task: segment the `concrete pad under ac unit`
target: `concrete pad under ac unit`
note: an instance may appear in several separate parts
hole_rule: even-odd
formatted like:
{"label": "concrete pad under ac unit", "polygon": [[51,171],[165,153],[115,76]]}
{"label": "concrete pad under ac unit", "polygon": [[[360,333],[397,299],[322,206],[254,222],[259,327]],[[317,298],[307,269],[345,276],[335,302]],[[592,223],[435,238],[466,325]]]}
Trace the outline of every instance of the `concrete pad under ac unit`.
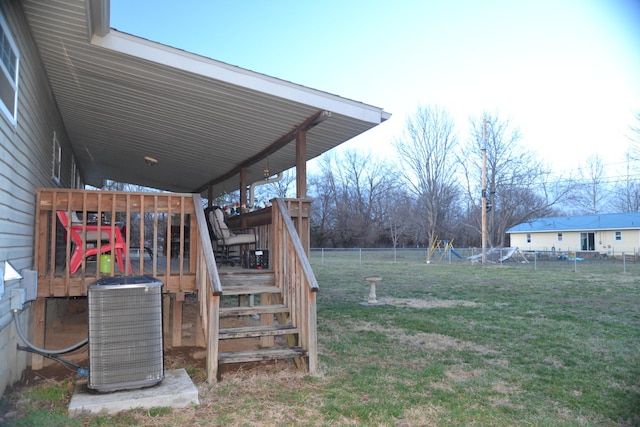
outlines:
{"label": "concrete pad under ac unit", "polygon": [[165,380],[152,387],[108,393],[97,393],[88,389],[85,383],[77,387],[70,401],[68,412],[70,417],[79,416],[83,414],[112,414],[136,408],[148,409],[161,407],[182,408],[192,405],[199,405],[198,393],[197,389],[184,369],[165,371]]}

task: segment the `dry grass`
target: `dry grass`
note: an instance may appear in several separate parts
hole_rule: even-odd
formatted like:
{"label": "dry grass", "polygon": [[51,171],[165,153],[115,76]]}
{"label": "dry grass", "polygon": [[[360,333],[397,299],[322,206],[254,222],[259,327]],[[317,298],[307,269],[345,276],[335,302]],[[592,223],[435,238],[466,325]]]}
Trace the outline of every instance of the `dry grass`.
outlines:
{"label": "dry grass", "polygon": [[[368,291],[361,278],[367,271],[355,266],[319,270],[320,291],[318,305],[320,376],[312,378],[297,370],[292,363],[262,363],[239,367],[225,367],[221,381],[211,387],[205,383],[204,360],[195,348],[166,354],[166,368],[185,367],[198,387],[200,405],[178,410],[131,411],[112,417],[88,417],[77,420],[63,419],[58,425],[146,426],[334,426],[427,426],[454,425],[521,426],[542,425],[591,426],[640,426],[640,370],[640,292],[638,276],[615,274],[537,272],[514,269],[399,265],[395,268],[386,265],[377,298],[387,305],[376,307],[360,306]],[[36,396],[19,389],[7,409],[20,411],[8,420],[15,425],[28,418],[42,408],[50,413],[65,407],[73,383],[42,381],[42,388],[52,387],[60,393],[42,393],[47,401],[40,403]]]}

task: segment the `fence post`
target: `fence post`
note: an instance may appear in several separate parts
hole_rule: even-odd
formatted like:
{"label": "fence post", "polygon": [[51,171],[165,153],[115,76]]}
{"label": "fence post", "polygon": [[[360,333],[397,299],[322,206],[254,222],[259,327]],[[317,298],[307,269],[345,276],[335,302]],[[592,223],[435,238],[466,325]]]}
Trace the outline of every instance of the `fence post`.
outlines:
{"label": "fence post", "polygon": [[626,272],[626,256],[625,252],[622,252],[623,266],[623,272],[627,273]]}
{"label": "fence post", "polygon": [[359,248],[359,257],[360,265],[362,265],[362,248]]}
{"label": "fence post", "polygon": [[324,248],[322,248],[321,251],[321,265],[324,266]]}

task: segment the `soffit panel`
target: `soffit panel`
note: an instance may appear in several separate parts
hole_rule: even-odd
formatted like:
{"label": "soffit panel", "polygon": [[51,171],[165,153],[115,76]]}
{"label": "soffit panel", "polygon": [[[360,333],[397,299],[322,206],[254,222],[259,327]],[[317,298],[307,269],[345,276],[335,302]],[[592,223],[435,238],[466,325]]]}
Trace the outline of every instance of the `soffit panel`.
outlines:
{"label": "soffit panel", "polygon": [[[87,13],[84,1],[44,2],[28,0],[22,3],[42,58],[78,164],[89,184],[99,185],[104,178],[178,192],[191,192],[223,175],[266,148],[319,110],[318,106],[310,105],[259,91],[90,44],[88,40]],[[307,158],[311,159],[378,124],[333,112],[330,118],[307,133]],[[269,166],[274,173],[295,166],[295,147],[293,143],[269,157]],[[248,168],[249,182],[261,179],[263,163]],[[238,186],[237,177],[215,186],[216,191],[231,191]],[[144,155],[158,159],[158,164],[150,167],[145,164]],[[283,90],[291,90],[289,81],[286,86]]]}

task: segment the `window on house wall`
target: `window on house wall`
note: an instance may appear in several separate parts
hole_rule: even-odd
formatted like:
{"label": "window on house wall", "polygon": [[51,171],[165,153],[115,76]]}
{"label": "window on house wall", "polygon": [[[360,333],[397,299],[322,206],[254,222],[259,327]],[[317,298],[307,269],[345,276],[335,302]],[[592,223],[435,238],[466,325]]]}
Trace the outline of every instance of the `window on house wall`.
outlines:
{"label": "window on house wall", "polygon": [[58,184],[60,184],[61,164],[61,149],[55,130],[53,133],[53,138],[52,145],[53,149],[52,154],[52,179]]}
{"label": "window on house wall", "polygon": [[558,234],[557,232],[557,240],[558,242],[562,242],[563,240],[563,233],[559,232]]}
{"label": "window on house wall", "polygon": [[532,234],[528,233],[526,235],[526,241],[527,243],[531,243],[531,235]]}
{"label": "window on house wall", "polygon": [[2,14],[0,12],[0,109],[5,117],[14,125],[17,123],[17,109],[19,60],[20,56],[16,45]]}
{"label": "window on house wall", "polygon": [[622,239],[622,235],[620,231],[616,231],[615,234],[615,241],[621,241]]}
{"label": "window on house wall", "polygon": [[82,187],[82,180],[80,174],[78,170],[77,165],[75,158],[75,157],[72,156],[71,161],[71,184],[72,188],[77,189],[81,189]]}
{"label": "window on house wall", "polygon": [[75,159],[72,155],[71,162],[71,184],[72,188],[76,188],[77,168]]}

